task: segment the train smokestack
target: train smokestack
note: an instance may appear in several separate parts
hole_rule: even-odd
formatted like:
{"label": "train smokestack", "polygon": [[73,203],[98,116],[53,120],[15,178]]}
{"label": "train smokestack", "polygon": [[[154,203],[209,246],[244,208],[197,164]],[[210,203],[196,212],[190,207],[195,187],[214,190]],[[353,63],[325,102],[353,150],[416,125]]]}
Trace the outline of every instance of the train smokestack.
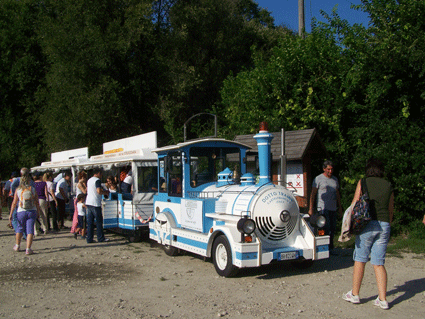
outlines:
{"label": "train smokestack", "polygon": [[259,167],[259,172],[260,176],[258,185],[262,185],[271,182],[271,140],[273,139],[273,135],[268,132],[268,127],[266,122],[261,122],[260,124],[259,133],[254,136],[257,142],[258,149]]}

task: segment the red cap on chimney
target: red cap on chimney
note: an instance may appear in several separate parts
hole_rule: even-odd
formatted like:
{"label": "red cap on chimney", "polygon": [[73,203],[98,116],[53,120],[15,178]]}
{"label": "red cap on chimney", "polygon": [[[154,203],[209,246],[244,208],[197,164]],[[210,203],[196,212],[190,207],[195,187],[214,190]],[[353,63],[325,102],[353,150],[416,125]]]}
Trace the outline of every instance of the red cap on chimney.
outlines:
{"label": "red cap on chimney", "polygon": [[268,126],[267,122],[261,122],[259,126],[259,131],[268,131]]}

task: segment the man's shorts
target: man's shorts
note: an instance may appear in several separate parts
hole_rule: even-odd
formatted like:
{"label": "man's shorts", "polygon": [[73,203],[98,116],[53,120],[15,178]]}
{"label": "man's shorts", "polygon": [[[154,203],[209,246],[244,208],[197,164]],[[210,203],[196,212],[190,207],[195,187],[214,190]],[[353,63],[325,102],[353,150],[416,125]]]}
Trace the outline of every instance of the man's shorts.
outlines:
{"label": "man's shorts", "polygon": [[354,261],[365,262],[369,261],[369,256],[372,265],[384,265],[385,261],[386,249],[389,241],[390,235],[390,224],[387,222],[372,220],[367,225],[361,233],[361,234],[356,236],[355,243],[355,250],[353,256]]}

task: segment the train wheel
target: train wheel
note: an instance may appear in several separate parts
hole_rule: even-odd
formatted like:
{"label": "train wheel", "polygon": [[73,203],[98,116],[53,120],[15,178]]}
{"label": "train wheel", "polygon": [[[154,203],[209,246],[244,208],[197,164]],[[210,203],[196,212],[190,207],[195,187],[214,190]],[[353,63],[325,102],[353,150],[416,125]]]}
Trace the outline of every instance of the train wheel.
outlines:
{"label": "train wheel", "polygon": [[232,260],[232,255],[230,245],[227,239],[224,235],[220,235],[214,242],[213,247],[213,261],[215,268],[217,272],[220,276],[229,277],[236,275],[239,269],[233,265]]}
{"label": "train wheel", "polygon": [[180,253],[179,252],[178,248],[168,245],[163,245],[163,248],[165,252],[168,256],[176,256]]}
{"label": "train wheel", "polygon": [[142,233],[138,230],[136,230],[128,236],[128,238],[129,242],[133,243],[136,242],[140,242],[142,237],[141,234]]}

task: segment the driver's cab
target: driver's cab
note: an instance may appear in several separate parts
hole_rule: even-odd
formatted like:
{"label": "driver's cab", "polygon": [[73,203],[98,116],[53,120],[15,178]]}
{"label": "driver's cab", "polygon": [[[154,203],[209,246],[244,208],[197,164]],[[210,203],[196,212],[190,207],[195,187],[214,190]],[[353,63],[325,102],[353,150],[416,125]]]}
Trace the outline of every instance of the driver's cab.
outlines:
{"label": "driver's cab", "polygon": [[224,140],[225,139],[210,139],[182,143],[174,146],[155,150],[158,154],[158,200],[162,201],[166,200],[170,202],[180,202],[181,198],[196,197],[196,193],[201,191],[211,185],[218,182],[218,175],[225,170],[230,171],[231,178],[233,183],[239,183],[240,176],[246,173],[246,152],[249,147],[243,144]]}

